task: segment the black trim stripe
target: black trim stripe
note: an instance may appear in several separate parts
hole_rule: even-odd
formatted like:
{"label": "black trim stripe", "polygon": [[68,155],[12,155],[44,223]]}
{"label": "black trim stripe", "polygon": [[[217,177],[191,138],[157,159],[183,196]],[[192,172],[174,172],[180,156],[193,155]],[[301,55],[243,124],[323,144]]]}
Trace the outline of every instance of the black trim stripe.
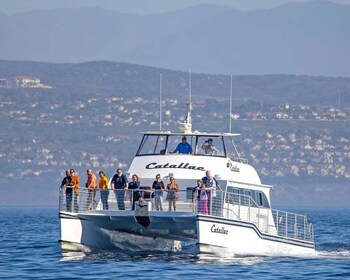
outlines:
{"label": "black trim stripe", "polygon": [[59,214],[59,218],[62,219],[67,219],[82,220],[87,220],[87,219],[80,217],[79,216],[66,213],[60,212]]}
{"label": "black trim stripe", "polygon": [[219,223],[234,226],[249,228],[253,229],[259,237],[260,238],[266,240],[293,245],[307,248],[311,248],[314,249],[314,242],[310,241],[299,240],[287,238],[288,237],[284,237],[263,233],[257,228],[255,224],[247,222],[235,220],[231,220],[215,217],[197,215],[196,221],[202,221],[206,222]]}

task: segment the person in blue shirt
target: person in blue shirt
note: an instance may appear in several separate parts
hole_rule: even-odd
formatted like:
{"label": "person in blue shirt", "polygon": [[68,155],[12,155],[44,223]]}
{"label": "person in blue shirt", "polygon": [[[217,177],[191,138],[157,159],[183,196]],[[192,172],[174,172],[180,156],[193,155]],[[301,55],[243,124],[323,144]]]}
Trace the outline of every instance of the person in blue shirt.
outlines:
{"label": "person in blue shirt", "polygon": [[186,142],[188,141],[187,140],[185,136],[182,137],[182,142],[178,144],[176,148],[173,152],[174,153],[180,152],[178,153],[182,154],[192,154],[192,148],[190,144]]}

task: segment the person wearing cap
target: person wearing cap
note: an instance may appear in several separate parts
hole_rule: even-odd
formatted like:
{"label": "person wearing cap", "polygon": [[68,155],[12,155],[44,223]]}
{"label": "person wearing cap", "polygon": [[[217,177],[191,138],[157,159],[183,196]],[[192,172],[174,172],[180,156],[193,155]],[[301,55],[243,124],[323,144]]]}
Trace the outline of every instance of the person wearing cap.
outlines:
{"label": "person wearing cap", "polygon": [[113,177],[111,181],[112,188],[114,189],[118,205],[118,209],[121,210],[125,210],[125,202],[124,204],[125,190],[129,189],[128,188],[128,181],[126,175],[123,174],[121,169],[119,167],[116,172],[117,172]]}
{"label": "person wearing cap", "polygon": [[182,142],[178,144],[176,148],[173,152],[173,153],[177,153],[177,152],[181,154],[191,154],[192,152],[192,148],[190,144],[186,142],[188,141],[187,140],[185,136],[182,137]]}
{"label": "person wearing cap", "polygon": [[215,146],[213,144],[213,140],[214,139],[210,138],[204,142],[201,147],[202,150],[204,150],[205,155],[211,155],[213,154],[215,150]]}

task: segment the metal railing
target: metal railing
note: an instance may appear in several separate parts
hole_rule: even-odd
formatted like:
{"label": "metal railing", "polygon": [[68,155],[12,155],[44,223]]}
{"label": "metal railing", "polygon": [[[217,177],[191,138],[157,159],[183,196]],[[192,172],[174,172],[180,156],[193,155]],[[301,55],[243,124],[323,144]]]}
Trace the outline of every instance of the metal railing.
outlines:
{"label": "metal railing", "polygon": [[60,188],[59,205],[59,210],[69,212],[83,212],[95,210],[109,210],[113,211],[130,210],[135,210],[135,202],[141,200],[148,202],[150,210],[159,211],[178,211],[195,213],[197,209],[195,203],[192,198],[192,191],[181,190],[179,191],[172,191],[158,190],[154,191],[149,187],[144,189],[136,190],[115,190],[109,189],[105,190],[95,189],[79,189],[79,195],[70,187]]}
{"label": "metal railing", "polygon": [[313,225],[308,222],[306,215],[302,215],[258,206],[256,202],[250,196],[231,193],[226,193],[224,198],[223,209],[223,217],[250,222],[256,225],[261,232],[286,238],[309,241],[314,242],[314,236]]}
{"label": "metal railing", "polygon": [[105,210],[117,211],[130,210],[135,210],[135,201],[142,200],[148,203],[150,211],[178,211],[222,217],[229,219],[249,222],[255,224],[261,232],[286,238],[309,241],[313,242],[314,238],[313,225],[309,223],[306,216],[288,212],[261,207],[250,196],[233,193],[226,193],[217,191],[214,193],[207,192],[206,197],[202,197],[191,189],[177,191],[153,190],[149,187],[142,187],[138,190],[120,190],[80,189],[79,194],[69,187],[60,188],[59,207],[60,211],[75,212],[83,212]]}

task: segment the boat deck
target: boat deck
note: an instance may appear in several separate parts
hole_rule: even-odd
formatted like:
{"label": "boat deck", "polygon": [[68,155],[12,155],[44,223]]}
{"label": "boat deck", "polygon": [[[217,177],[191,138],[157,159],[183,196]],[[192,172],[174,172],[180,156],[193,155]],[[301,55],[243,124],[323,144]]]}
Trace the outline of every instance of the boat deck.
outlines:
{"label": "boat deck", "polygon": [[[162,198],[162,209],[156,209],[155,201],[157,198],[152,196],[152,192],[144,189],[142,195],[142,204],[147,208],[147,212],[135,206],[136,212],[132,207],[132,202],[133,190],[108,190],[106,191],[82,189],[78,195],[73,192],[72,195],[66,195],[66,191],[63,187],[60,191],[60,202],[59,204],[60,212],[66,212],[77,213],[81,215],[107,215],[112,217],[129,216],[136,216],[141,215],[153,217],[171,217],[204,215],[210,217],[230,220],[244,222],[252,224],[263,234],[274,236],[282,237],[289,240],[295,240],[304,241],[314,244],[313,224],[309,223],[305,215],[298,214],[266,208],[257,205],[253,199],[249,196],[229,193],[222,193],[217,199],[219,204],[209,201],[207,212],[203,210],[202,206],[193,195],[192,190],[182,191],[177,191],[176,208],[176,212],[169,210],[169,203],[166,199],[168,193],[164,192]],[[118,206],[117,197],[123,196],[123,201],[125,208]],[[102,201],[106,201],[108,195],[108,210]]]}

